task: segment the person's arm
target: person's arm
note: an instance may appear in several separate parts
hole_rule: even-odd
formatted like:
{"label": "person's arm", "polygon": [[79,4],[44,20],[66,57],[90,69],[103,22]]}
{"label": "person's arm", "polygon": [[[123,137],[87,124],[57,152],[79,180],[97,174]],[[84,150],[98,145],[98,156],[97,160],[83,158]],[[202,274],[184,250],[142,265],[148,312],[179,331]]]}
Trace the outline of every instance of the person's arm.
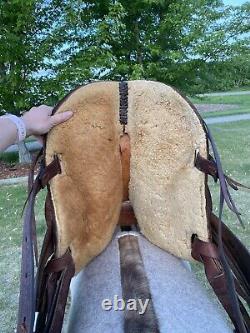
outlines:
{"label": "person's arm", "polygon": [[0,116],[0,152],[5,150],[5,149],[16,141],[17,135],[17,128],[15,124],[11,121],[9,119],[1,118]]}
{"label": "person's arm", "polygon": [[[73,113],[69,111],[51,116],[53,108],[48,106],[43,105],[41,106],[32,108],[21,117],[21,119],[23,122],[24,129],[26,132],[26,136],[33,135],[38,136],[42,135],[46,133],[53,127],[67,120],[71,117]],[[18,141],[18,129],[14,122],[11,120],[2,116],[0,119],[0,151],[4,151],[7,147],[13,144]]]}

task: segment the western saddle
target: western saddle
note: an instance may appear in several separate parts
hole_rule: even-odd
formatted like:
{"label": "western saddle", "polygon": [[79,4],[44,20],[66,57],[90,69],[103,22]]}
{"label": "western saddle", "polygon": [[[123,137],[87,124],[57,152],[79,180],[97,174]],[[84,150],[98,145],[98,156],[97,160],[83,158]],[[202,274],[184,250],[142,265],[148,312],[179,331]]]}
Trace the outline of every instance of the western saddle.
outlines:
{"label": "western saddle", "polygon": [[[208,128],[193,105],[175,89],[162,83],[149,81],[130,81],[126,82],[97,82],[78,87],[61,100],[53,110],[53,114],[71,110],[75,113],[70,120],[52,129],[46,137],[44,147],[34,163],[40,162],[40,171],[34,181],[34,168],[30,172],[29,193],[24,219],[20,297],[17,332],[56,333],[61,332],[66,302],[71,278],[106,248],[118,224],[123,227],[136,224],[141,233],[152,243],[178,257],[190,260],[197,260],[204,264],[206,276],[223,306],[228,313],[237,332],[249,332],[250,318],[242,302],[250,304],[250,253],[222,221],[222,210],[224,201],[241,222],[240,215],[229,192],[229,186],[236,190],[241,185],[224,174],[214,141]],[[45,211],[47,229],[39,259],[36,280],[34,276],[34,257],[38,258],[36,242],[34,206],[37,193],[46,186],[47,192]],[[218,218],[213,212],[207,176],[220,181],[220,207]]]}

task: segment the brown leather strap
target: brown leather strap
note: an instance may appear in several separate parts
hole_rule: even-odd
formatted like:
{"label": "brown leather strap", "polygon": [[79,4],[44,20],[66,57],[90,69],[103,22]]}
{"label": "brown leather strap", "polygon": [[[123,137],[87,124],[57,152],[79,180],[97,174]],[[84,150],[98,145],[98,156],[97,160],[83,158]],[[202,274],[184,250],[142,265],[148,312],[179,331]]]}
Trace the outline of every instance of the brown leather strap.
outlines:
{"label": "brown leather strap", "polygon": [[215,162],[211,156],[209,156],[209,159],[207,159],[201,156],[199,152],[196,156],[195,161],[195,165],[197,169],[207,174],[211,175],[214,179],[216,182],[218,178],[217,166]]}
{"label": "brown leather strap", "polygon": [[[231,268],[237,281],[237,290],[249,305],[250,307],[250,254],[248,250],[222,221],[222,237],[224,250],[228,260]],[[218,245],[218,226],[220,222],[217,216],[211,214],[210,224],[214,243]]]}
{"label": "brown leather strap", "polygon": [[233,322],[234,322],[234,315],[231,308],[230,301],[228,295],[225,274],[222,267],[220,263],[218,250],[215,245],[209,242],[205,242],[195,238],[192,244],[192,254],[193,258],[203,263],[204,265],[206,275],[209,282],[217,296]]}
{"label": "brown leather strap", "polygon": [[[74,263],[69,249],[61,258],[55,258],[57,240],[56,239],[56,232],[55,228],[56,224],[54,208],[50,191],[50,187],[48,185],[48,190],[45,209],[47,228],[39,263],[37,279],[37,308],[38,316],[36,326],[36,333],[54,333],[61,332],[70,282],[75,272]],[[45,170],[43,175],[44,183],[47,182],[56,174],[61,170],[58,158],[56,162],[55,159]]]}
{"label": "brown leather strap", "polygon": [[[48,296],[47,311],[46,321],[43,333],[56,333],[61,332],[67,299],[68,294],[69,290],[70,282],[75,273],[75,268],[73,260],[69,249],[62,257],[58,258],[53,258],[50,260],[45,268],[44,274],[48,275],[47,284],[47,292]],[[35,331],[41,333],[40,328]]]}
{"label": "brown leather strap", "polygon": [[129,199],[129,190],[130,170],[130,160],[131,154],[130,139],[128,134],[124,133],[120,138],[120,153],[122,169],[123,187],[123,201],[125,201]]}
{"label": "brown leather strap", "polygon": [[[221,263],[219,252],[216,245],[210,242],[205,242],[195,237],[192,243],[192,254],[193,258],[203,263],[204,265],[205,271],[207,278],[215,293],[231,319],[235,327],[237,332],[248,332],[243,328],[239,329],[237,318],[235,315],[234,309],[232,305],[231,299],[228,291],[228,287],[224,269]],[[245,323],[245,328],[247,324],[243,315],[243,319]]]}
{"label": "brown leather strap", "polygon": [[69,249],[62,257],[58,258],[51,258],[47,264],[43,273],[45,282],[43,292],[44,295],[43,300],[43,307],[41,307],[39,313],[35,333],[56,333],[61,332],[67,299],[70,284],[71,280],[75,273],[75,268],[73,260]]}
{"label": "brown leather strap", "polygon": [[[56,233],[54,229],[55,223],[55,216],[51,194],[49,187],[46,199],[45,208],[45,218],[47,225],[47,230],[45,235],[41,252],[39,262],[36,280],[37,285],[36,296],[36,311],[43,314],[46,304],[46,293],[44,292],[46,284],[46,280],[47,276],[44,273],[44,269],[50,257],[55,253],[56,247]],[[38,321],[45,321],[41,317],[38,317]]]}
{"label": "brown leather strap", "polygon": [[21,266],[20,285],[19,305],[18,318],[17,329],[17,333],[32,333],[33,329],[35,309],[34,282],[34,266],[33,243],[33,229],[32,224],[34,220],[34,210],[35,198],[40,188],[39,181],[35,181],[34,185],[30,194],[28,202],[25,211],[23,229],[22,254]]}
{"label": "brown leather strap", "polygon": [[124,202],[123,202],[121,210],[118,224],[121,226],[131,226],[137,224],[137,220],[135,216],[133,208],[130,202],[128,201]]}
{"label": "brown leather strap", "polygon": [[[47,167],[41,170],[33,184],[30,184],[31,188],[28,199],[24,217],[23,231],[22,254],[20,286],[19,306],[17,328],[17,333],[32,333],[33,329],[35,313],[35,295],[34,272],[34,252],[35,238],[34,239],[35,223],[34,211],[35,199],[37,194],[45,183],[55,175],[55,165],[58,163],[54,161]],[[28,179],[32,180],[34,171],[35,170],[31,169],[31,175]],[[53,167],[50,167],[52,163]]]}
{"label": "brown leather strap", "polygon": [[[198,153],[195,158],[195,167],[199,170],[213,177],[216,182],[218,179],[218,173],[217,166],[215,161],[211,155],[209,155],[209,159],[204,158]],[[250,189],[250,187],[240,183],[236,181],[230,177],[224,174],[225,179],[228,185],[235,190],[237,190],[240,188]]]}
{"label": "brown leather strap", "polygon": [[60,162],[58,156],[55,156],[52,162],[42,170],[40,177],[40,179],[41,187],[44,188],[54,176],[61,173],[61,169]]}

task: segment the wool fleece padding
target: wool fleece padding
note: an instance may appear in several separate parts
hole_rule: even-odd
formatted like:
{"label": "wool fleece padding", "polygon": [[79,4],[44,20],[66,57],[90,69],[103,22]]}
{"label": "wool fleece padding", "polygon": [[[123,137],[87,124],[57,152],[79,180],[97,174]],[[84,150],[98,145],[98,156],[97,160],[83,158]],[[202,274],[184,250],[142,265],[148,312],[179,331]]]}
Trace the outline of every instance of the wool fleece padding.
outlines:
{"label": "wool fleece padding", "polygon": [[[146,81],[129,81],[128,86],[128,123],[125,129],[130,138],[131,150],[129,196],[142,233],[154,244],[179,257],[191,259],[191,236],[196,233],[201,240],[208,240],[205,191],[205,175],[194,167],[195,153],[199,151],[202,157],[207,157],[207,143],[204,131],[198,117],[188,102],[173,89],[161,83]],[[74,115],[70,120],[52,129],[47,138],[46,151],[46,164],[50,163],[56,154],[60,160],[62,172],[51,180],[50,185],[57,223],[57,255],[61,256],[70,246],[77,272],[104,249],[110,241],[119,217],[123,194],[122,171],[120,155],[120,138],[123,128],[119,121],[120,96],[118,82],[98,82],[78,88],[63,99],[55,109],[56,113],[72,110]]]}
{"label": "wool fleece padding", "polygon": [[70,120],[54,128],[48,135],[46,150],[46,163],[50,163],[55,155],[59,156],[62,172],[51,180],[51,193],[55,211],[57,227],[57,240],[58,244],[57,255],[61,256],[70,247],[77,271],[103,250],[111,239],[119,217],[122,198],[122,176],[119,145],[119,130],[121,126],[119,122],[119,92],[118,83],[114,82],[96,83],[79,88],[61,102],[56,110],[57,113],[72,109],[74,115]]}
{"label": "wool fleece padding", "polygon": [[197,115],[186,100],[172,88],[161,83],[155,82],[133,81],[129,83],[128,102],[128,131],[131,141],[130,181],[129,190],[129,196],[142,233],[153,243],[163,249],[179,257],[191,260],[191,236],[196,233],[200,240],[208,241],[205,189],[205,175],[194,166],[195,152],[199,152],[202,156],[207,158],[207,143],[205,133]]}

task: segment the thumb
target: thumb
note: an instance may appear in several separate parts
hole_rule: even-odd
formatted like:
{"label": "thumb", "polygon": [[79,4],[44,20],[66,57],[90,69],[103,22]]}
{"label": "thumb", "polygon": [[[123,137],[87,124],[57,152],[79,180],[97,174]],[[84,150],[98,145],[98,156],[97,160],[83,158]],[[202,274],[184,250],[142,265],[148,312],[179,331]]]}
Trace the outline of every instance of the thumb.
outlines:
{"label": "thumb", "polygon": [[50,122],[52,126],[53,127],[61,123],[66,121],[67,120],[72,117],[73,113],[72,111],[67,111],[65,112],[56,114],[50,117]]}

